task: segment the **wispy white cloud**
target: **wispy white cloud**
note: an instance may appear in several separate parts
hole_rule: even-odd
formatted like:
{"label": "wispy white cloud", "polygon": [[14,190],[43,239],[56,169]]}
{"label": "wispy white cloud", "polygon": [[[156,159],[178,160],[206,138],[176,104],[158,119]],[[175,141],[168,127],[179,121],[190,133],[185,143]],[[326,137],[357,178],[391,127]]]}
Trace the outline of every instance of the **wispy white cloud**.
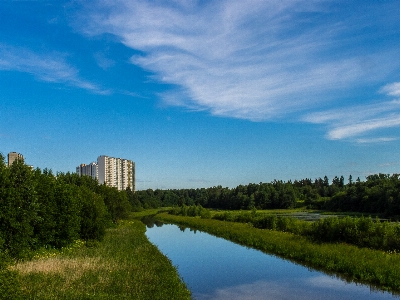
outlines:
{"label": "wispy white cloud", "polygon": [[[83,33],[90,35],[113,34],[126,46],[140,51],[142,55],[133,56],[130,62],[154,73],[156,80],[176,86],[176,88],[160,95],[167,104],[185,106],[190,108],[208,110],[215,115],[257,120],[275,119],[285,115],[325,103],[333,91],[343,91],[384,78],[389,71],[396,70],[399,64],[393,61],[393,49],[388,49],[386,53],[360,50],[349,37],[353,35],[359,41],[366,37],[362,35],[365,24],[373,19],[366,15],[355,20],[348,16],[344,19],[332,17],[332,10],[338,9],[341,4],[336,6],[334,1],[280,1],[234,0],[216,1],[169,1],[121,0],[111,1],[103,0],[90,3],[83,7],[75,20],[74,26]],[[392,89],[396,94],[396,87],[387,87]]]}
{"label": "wispy white cloud", "polygon": [[15,47],[0,43],[0,70],[15,71],[27,73],[31,74],[39,80],[48,82],[63,83],[72,86],[88,90],[95,93],[104,94],[108,94],[109,92],[100,88],[100,87],[95,84],[81,78],[80,78],[78,70],[67,63],[65,59],[65,55],[58,53],[39,54],[31,51],[31,50],[20,47]]}
{"label": "wispy white cloud", "polygon": [[355,123],[347,125],[343,125],[335,128],[329,131],[328,135],[329,139],[335,140],[336,139],[343,139],[347,138],[361,135],[371,131],[375,130],[400,126],[400,115],[395,115],[388,117],[384,118],[374,119],[365,120],[359,123]]}
{"label": "wispy white cloud", "polygon": [[[318,124],[326,124],[329,128],[327,135],[327,139],[336,140],[353,138],[358,143],[372,143],[396,141],[397,137],[365,137],[365,135],[371,134],[379,130],[396,127],[400,127],[400,100],[392,100],[363,105],[355,105],[340,109],[335,109],[309,114],[302,119],[307,122]],[[388,96],[395,95],[397,83],[387,85],[380,91],[386,91]]]}
{"label": "wispy white cloud", "polygon": [[381,137],[379,138],[364,138],[356,139],[356,142],[361,144],[366,143],[375,143],[390,142],[398,140],[398,138],[390,137]]}
{"label": "wispy white cloud", "polygon": [[396,82],[387,85],[382,88],[381,91],[382,92],[391,96],[400,96],[400,82]]}
{"label": "wispy white cloud", "polygon": [[386,167],[395,166],[399,164],[398,162],[388,162],[380,164],[377,166],[382,167]]}

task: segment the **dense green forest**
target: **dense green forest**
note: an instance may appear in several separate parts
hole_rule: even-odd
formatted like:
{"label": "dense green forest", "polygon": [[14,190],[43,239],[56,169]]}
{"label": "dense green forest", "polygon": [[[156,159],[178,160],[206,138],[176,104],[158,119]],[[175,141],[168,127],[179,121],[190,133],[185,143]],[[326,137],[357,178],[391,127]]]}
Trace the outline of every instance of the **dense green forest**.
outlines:
{"label": "dense green forest", "polygon": [[326,177],[313,180],[307,179],[283,182],[276,180],[270,183],[265,183],[241,185],[231,189],[226,187],[218,186],[209,188],[169,190],[155,190],[149,189],[137,192],[132,203],[136,208],[142,208],[166,206],[199,205],[206,208],[233,210],[264,209],[282,209],[300,207],[304,206],[308,208],[335,211],[359,212],[367,214],[379,214],[385,217],[398,218],[400,214],[400,175],[377,174],[368,176],[364,182],[359,179],[353,181],[352,176],[345,180],[343,176],[333,178],[332,182]]}

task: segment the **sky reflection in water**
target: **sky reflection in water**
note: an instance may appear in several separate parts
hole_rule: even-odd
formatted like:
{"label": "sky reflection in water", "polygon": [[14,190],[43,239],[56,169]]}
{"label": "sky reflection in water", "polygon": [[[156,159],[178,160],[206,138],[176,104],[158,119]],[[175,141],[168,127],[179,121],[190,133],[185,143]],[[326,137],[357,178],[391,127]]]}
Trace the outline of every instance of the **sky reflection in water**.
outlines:
{"label": "sky reflection in water", "polygon": [[150,241],[158,247],[172,262],[177,267],[181,276],[191,290],[195,299],[216,299],[220,300],[231,299],[322,299],[400,299],[400,297],[385,293],[373,291],[367,286],[347,283],[341,280],[270,255],[265,254],[259,251],[241,246],[228,241],[199,231],[195,232],[188,229],[182,231],[177,225],[164,225],[160,227],[148,228],[146,234]]}

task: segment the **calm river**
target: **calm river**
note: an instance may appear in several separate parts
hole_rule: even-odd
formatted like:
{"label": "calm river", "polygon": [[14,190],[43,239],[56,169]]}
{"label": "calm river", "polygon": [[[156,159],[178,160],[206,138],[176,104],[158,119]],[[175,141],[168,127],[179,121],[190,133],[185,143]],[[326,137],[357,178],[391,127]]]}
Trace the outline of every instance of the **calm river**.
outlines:
{"label": "calm river", "polygon": [[352,283],[347,283],[340,279],[325,274],[261,252],[238,245],[226,240],[198,231],[180,228],[175,225],[162,225],[157,222],[157,226],[148,226],[146,234],[149,240],[159,248],[172,262],[178,269],[179,273],[191,291],[194,299],[224,299],[228,300],[237,299],[322,299],[326,300],[333,299],[400,299],[400,296],[395,296],[391,294],[372,290],[368,286]]}

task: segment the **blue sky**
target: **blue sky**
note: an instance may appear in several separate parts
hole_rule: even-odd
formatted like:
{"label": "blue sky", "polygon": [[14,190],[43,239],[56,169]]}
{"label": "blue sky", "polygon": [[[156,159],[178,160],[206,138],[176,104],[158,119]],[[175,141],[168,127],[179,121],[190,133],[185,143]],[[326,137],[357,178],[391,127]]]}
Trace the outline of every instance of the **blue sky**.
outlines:
{"label": "blue sky", "polygon": [[272,1],[239,0],[201,1],[170,0],[166,1],[125,0],[81,1],[20,1],[0,0],[0,150],[4,155],[14,150],[24,155],[27,163],[40,168],[49,168],[56,172],[74,172],[78,164],[94,162],[100,154],[130,159],[136,162],[137,189],[197,188],[219,185],[233,187],[242,184],[309,178],[343,176],[363,179],[371,173],[400,173],[400,1],[392,1]]}

